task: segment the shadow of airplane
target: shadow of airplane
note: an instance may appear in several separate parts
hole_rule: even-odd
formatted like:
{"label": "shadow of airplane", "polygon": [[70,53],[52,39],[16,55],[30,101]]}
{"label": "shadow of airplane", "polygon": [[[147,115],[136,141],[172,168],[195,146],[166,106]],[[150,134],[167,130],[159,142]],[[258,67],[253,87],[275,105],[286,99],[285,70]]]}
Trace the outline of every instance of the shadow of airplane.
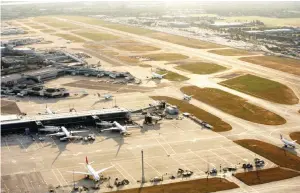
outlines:
{"label": "shadow of airplane", "polygon": [[[123,136],[120,134],[118,133],[120,132],[113,132],[109,131],[107,132],[101,132],[101,135],[102,133],[105,137],[106,135],[106,138],[98,142],[98,143],[111,139],[112,139],[118,144],[115,146],[118,146],[117,153],[116,151],[115,157],[117,157],[121,149],[121,147],[125,144],[129,144],[124,141],[125,136]],[[112,136],[112,133],[116,133],[114,134],[118,135],[120,136]]]}
{"label": "shadow of airplane", "polygon": [[[54,142],[58,148],[58,151],[55,153],[59,153],[57,155],[52,162],[51,166],[52,165],[53,165],[61,154],[65,151],[69,151],[70,150],[66,149],[66,147],[69,142],[62,142],[58,144],[55,142]],[[55,140],[54,138],[53,141]]]}

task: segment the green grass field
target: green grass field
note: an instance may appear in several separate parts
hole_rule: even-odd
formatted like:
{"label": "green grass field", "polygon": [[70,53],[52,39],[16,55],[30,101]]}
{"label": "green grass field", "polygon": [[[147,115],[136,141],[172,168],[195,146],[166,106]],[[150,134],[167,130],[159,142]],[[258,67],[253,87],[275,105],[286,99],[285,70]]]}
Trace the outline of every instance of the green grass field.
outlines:
{"label": "green grass field", "polygon": [[256,56],[252,57],[248,57],[240,58],[238,59],[244,61],[251,63],[267,67],[281,71],[297,75],[300,75],[300,60],[293,59],[284,57],[270,56]]}
{"label": "green grass field", "polygon": [[85,40],[76,36],[69,34],[55,33],[57,34],[52,34],[54,35],[62,38],[68,40],[75,42],[85,42]]}
{"label": "green grass field", "polygon": [[237,21],[241,21],[245,22],[245,21],[249,22],[255,20],[259,20],[265,23],[265,25],[270,27],[273,26],[289,26],[300,27],[300,18],[273,18],[269,17],[253,16],[242,16],[238,17],[234,16],[236,17],[225,17],[225,20],[229,22]]}
{"label": "green grass field", "polygon": [[153,32],[153,31],[146,29],[130,26],[122,25],[104,21],[99,19],[89,17],[79,16],[60,16],[58,17],[63,18],[73,20],[80,22],[82,22],[93,25],[97,25],[109,28],[126,32],[130,33],[139,34],[144,34]]}
{"label": "green grass field", "polygon": [[156,33],[147,34],[147,36],[152,38],[160,40],[165,41],[172,43],[177,44],[188,47],[201,49],[218,48],[224,47],[224,46],[196,39],[189,38],[181,36],[174,35],[166,33],[158,32],[154,32]]}
{"label": "green grass field", "polygon": [[218,72],[225,70],[226,70],[226,67],[221,66],[213,63],[209,63],[198,61],[200,62],[182,62],[181,65],[176,66],[175,68],[181,70],[190,72],[196,74],[210,74]]}
{"label": "green grass field", "polygon": [[213,131],[218,132],[222,132],[231,130],[232,128],[229,124],[220,119],[220,118],[213,115],[207,112],[202,109],[195,106],[184,101],[169,97],[165,96],[153,96],[150,98],[153,98],[155,100],[163,100],[170,104],[175,105],[179,108],[181,112],[188,112],[192,114],[199,119],[205,121],[214,127],[213,130]]}
{"label": "green grass field", "polygon": [[238,56],[249,55],[253,55],[256,53],[252,53],[248,51],[239,49],[231,49],[229,48],[227,49],[211,50],[208,52],[212,53],[225,56]]}
{"label": "green grass field", "polygon": [[43,29],[45,30],[40,30],[41,32],[46,33],[55,33],[57,31],[50,29]]}
{"label": "green grass field", "polygon": [[163,70],[158,70],[157,73],[160,74],[167,74],[162,78],[172,81],[184,81],[190,79],[186,77],[177,73],[171,71]]}
{"label": "green grass field", "polygon": [[278,82],[277,82],[256,76],[248,74],[242,76],[221,82],[220,84],[233,89],[264,99],[274,102],[282,104],[290,104],[288,105],[296,104],[300,101],[299,100],[292,90],[288,87]]}
{"label": "green grass field", "polygon": [[140,35],[144,35],[153,38],[168,42],[185,46],[189,47],[202,49],[211,48],[216,48],[225,47],[220,45],[208,42],[195,39],[188,38],[180,36],[173,35],[166,33],[159,32],[147,29],[131,26],[119,24],[108,22],[98,19],[89,17],[77,16],[59,16],[59,17],[89,24],[94,25],[96,25],[121,31]]}
{"label": "green grass field", "polygon": [[97,32],[80,31],[76,31],[72,33],[74,33],[74,34],[90,39],[95,41],[112,40],[118,39],[118,37],[110,34]]}
{"label": "green grass field", "polygon": [[139,52],[152,51],[156,51],[161,49],[153,46],[141,44],[137,42],[133,43],[118,43],[118,42],[115,44],[110,45],[115,48],[120,50],[131,51]]}
{"label": "green grass field", "polygon": [[242,119],[256,123],[268,125],[281,125],[287,122],[286,120],[280,116],[274,113],[260,107],[247,102],[246,100],[242,98],[223,91],[218,89],[210,88],[201,88],[194,86],[181,87],[181,91],[189,95],[193,95],[193,98],[208,104],[229,114],[233,115]]}
{"label": "green grass field", "polygon": [[141,57],[148,58],[151,60],[158,61],[170,61],[183,60],[189,58],[188,56],[180,54],[174,53],[159,53],[155,54],[150,54],[144,55]]}

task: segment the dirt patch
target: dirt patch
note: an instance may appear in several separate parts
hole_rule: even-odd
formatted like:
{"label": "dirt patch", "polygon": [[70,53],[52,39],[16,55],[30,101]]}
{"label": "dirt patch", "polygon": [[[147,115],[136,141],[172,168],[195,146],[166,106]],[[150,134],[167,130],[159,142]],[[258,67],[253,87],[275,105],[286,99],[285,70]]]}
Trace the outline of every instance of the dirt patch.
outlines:
{"label": "dirt patch", "polygon": [[290,133],[290,138],[293,140],[298,140],[296,141],[299,145],[300,143],[300,132],[292,132],[294,133]]}
{"label": "dirt patch", "polygon": [[241,139],[243,140],[239,140],[233,141],[236,143],[247,149],[248,149],[265,158],[282,167],[288,168],[294,170],[300,171],[300,157],[289,152],[282,148],[280,148],[271,144],[257,140],[251,139]]}
{"label": "dirt patch", "polygon": [[20,114],[21,112],[17,104],[14,102],[13,101],[1,100],[1,114]]}
{"label": "dirt patch", "polygon": [[165,96],[153,96],[150,98],[153,98],[155,100],[163,100],[170,104],[175,105],[179,108],[181,112],[188,112],[192,114],[198,118],[208,123],[214,127],[213,130],[213,131],[218,132],[222,132],[231,130],[232,128],[230,125],[219,118],[195,106],[184,101],[169,97]]}
{"label": "dirt patch", "polygon": [[89,89],[98,90],[116,91],[119,93],[138,92],[151,92],[152,90],[151,88],[147,87],[138,86],[130,85],[123,85],[108,83],[99,82],[86,80],[80,80],[78,81],[73,82],[65,84],[62,85],[66,86]]}
{"label": "dirt patch", "polygon": [[131,64],[136,64],[140,62],[139,59],[133,56],[117,56],[116,58],[121,61],[124,62]]}
{"label": "dirt patch", "polygon": [[230,48],[228,49],[223,49],[215,50],[211,50],[208,52],[212,53],[225,56],[236,56],[251,55],[255,55],[256,53],[249,52],[245,50],[234,49],[230,49]]}
{"label": "dirt patch", "polygon": [[188,56],[176,53],[158,53],[156,54],[151,54],[140,56],[141,57],[149,60],[160,61],[170,61],[183,60],[189,58]]}
{"label": "dirt patch", "polygon": [[181,70],[187,71],[191,73],[198,74],[210,74],[222,71],[226,69],[225,67],[212,63],[208,63],[200,61],[198,62],[194,61],[196,62],[184,62],[178,63],[182,65],[179,65],[174,68]]}
{"label": "dirt patch", "polygon": [[201,88],[194,86],[188,86],[183,88],[182,86],[181,91],[189,95],[193,95],[194,98],[198,100],[208,104],[225,112],[245,120],[257,123],[268,125],[280,125],[286,123],[286,120],[280,116],[272,112],[260,107],[247,102],[246,100],[240,97],[223,91],[218,89],[212,88]]}
{"label": "dirt patch", "polygon": [[83,45],[83,47],[94,50],[98,51],[103,49],[106,47],[101,44],[97,43],[87,43]]}
{"label": "dirt patch", "polygon": [[123,193],[202,193],[213,192],[238,188],[238,185],[225,179],[217,178],[209,178],[207,179],[201,179],[185,181],[160,185],[146,187],[130,189],[126,190],[122,190],[111,192],[114,193],[118,193],[116,192]]}
{"label": "dirt patch", "polygon": [[248,74],[247,75],[239,76],[239,77],[224,81],[220,83],[222,85],[251,95],[260,98],[274,102],[282,104],[287,104],[291,105],[296,104],[300,101],[299,100],[292,90],[288,87],[278,82],[277,82],[256,76]]}
{"label": "dirt patch", "polygon": [[289,58],[272,56],[256,56],[254,57],[248,57],[240,58],[240,60],[255,64],[267,67],[281,71],[297,75],[300,75],[300,60],[293,59]]}
{"label": "dirt patch", "polygon": [[238,173],[234,175],[237,178],[243,182],[248,185],[254,185],[268,183],[270,182],[282,180],[295,177],[300,175],[298,172],[293,171],[285,169],[278,167],[274,168],[260,170],[247,172],[242,173]]}
{"label": "dirt patch", "polygon": [[204,41],[199,40],[197,39],[189,38],[181,36],[174,35],[166,33],[158,32],[154,32],[156,33],[147,34],[147,36],[152,38],[157,39],[168,42],[172,43],[177,44],[188,47],[201,49],[218,48],[225,47],[220,45]]}

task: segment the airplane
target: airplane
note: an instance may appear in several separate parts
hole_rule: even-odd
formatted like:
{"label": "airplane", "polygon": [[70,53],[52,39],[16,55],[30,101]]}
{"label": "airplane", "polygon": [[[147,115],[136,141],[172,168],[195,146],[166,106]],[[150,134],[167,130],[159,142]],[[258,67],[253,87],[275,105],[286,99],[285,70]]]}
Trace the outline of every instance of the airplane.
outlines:
{"label": "airplane", "polygon": [[159,74],[154,72],[152,72],[152,79],[162,79],[166,74],[167,76],[167,73],[163,74]]}
{"label": "airplane", "polygon": [[183,99],[184,100],[190,101],[191,100],[193,95],[188,95],[184,94]]}
{"label": "airplane", "polygon": [[297,144],[295,144],[297,140],[291,141],[288,140],[282,137],[281,133],[280,136],[280,138],[283,143],[284,143],[284,147],[288,147],[295,148],[295,145]]}
{"label": "airplane", "polygon": [[99,132],[108,131],[119,131],[121,135],[130,135],[130,133],[128,133],[127,126],[125,127],[120,124],[116,121],[113,122],[114,125],[115,126],[107,129],[103,129]]}
{"label": "airplane", "polygon": [[53,112],[49,107],[48,108],[46,104],[46,114],[55,114],[55,112]]}
{"label": "airplane", "polygon": [[106,128],[108,127],[112,127],[115,125],[113,124],[115,123],[106,121],[102,121],[100,122],[96,122],[96,125],[102,127]]}
{"label": "airplane", "polygon": [[106,100],[111,100],[113,97],[113,95],[109,94],[105,94],[102,96],[98,93],[97,92],[98,96],[98,97],[102,97]]}
{"label": "airplane", "polygon": [[39,131],[52,132],[57,132],[61,131],[61,128],[57,126],[43,126],[43,128],[40,128]]}
{"label": "airplane", "polygon": [[61,137],[60,140],[63,141],[69,139],[80,139],[83,137],[79,136],[74,136],[73,134],[77,133],[88,132],[88,130],[74,131],[68,131],[63,125],[61,128],[62,131],[51,134],[45,135],[48,136],[54,136]]}
{"label": "airplane", "polygon": [[94,162],[89,163],[88,160],[87,155],[86,157],[86,162],[85,167],[86,165],[87,172],[70,171],[68,171],[66,172],[77,174],[83,174],[89,177],[90,176],[92,176],[95,181],[98,182],[100,179],[100,175],[98,174],[100,174],[108,169],[112,168],[113,167],[115,166],[110,166],[110,167],[99,170],[98,171],[94,170],[94,169],[91,164]]}

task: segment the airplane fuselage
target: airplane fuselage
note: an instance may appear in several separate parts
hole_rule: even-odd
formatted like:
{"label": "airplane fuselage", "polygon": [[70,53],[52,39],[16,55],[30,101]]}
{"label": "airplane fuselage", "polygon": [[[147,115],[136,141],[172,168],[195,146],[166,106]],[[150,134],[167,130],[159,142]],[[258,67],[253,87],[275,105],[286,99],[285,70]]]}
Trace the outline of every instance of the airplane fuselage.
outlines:
{"label": "airplane fuselage", "polygon": [[90,164],[86,164],[86,167],[88,171],[93,177],[95,181],[99,181],[100,180],[100,176],[99,175]]}
{"label": "airplane fuselage", "polygon": [[295,148],[295,144],[294,143],[287,140],[283,138],[282,140],[281,138],[282,142],[286,145],[284,146],[288,146],[294,148]]}

